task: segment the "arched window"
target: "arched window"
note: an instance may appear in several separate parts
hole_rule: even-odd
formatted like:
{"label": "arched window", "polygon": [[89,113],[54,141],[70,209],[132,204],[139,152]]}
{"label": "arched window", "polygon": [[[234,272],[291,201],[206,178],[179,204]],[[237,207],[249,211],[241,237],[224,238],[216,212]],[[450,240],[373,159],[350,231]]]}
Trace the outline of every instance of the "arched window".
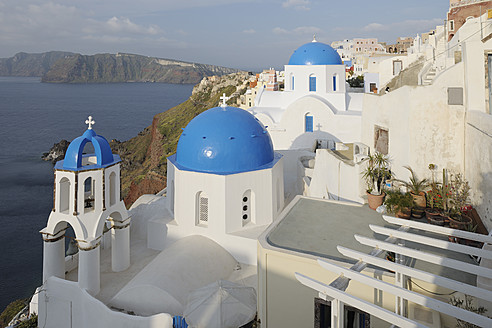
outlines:
{"label": "arched window", "polygon": [[295,85],[294,81],[295,83],[294,77],[295,76],[291,74],[291,90],[294,90],[295,86]]}
{"label": "arched window", "polygon": [[310,113],[306,113],[305,116],[305,132],[313,132],[313,117]]}
{"label": "arched window", "polygon": [[70,201],[70,182],[68,178],[64,177],[60,180],[59,185],[59,211],[62,213],[69,213]]}
{"label": "arched window", "polygon": [[93,177],[89,177],[85,179],[84,184],[84,212],[86,213],[94,210],[94,182],[95,180],[91,178]]}
{"label": "arched window", "polygon": [[248,223],[251,222],[251,190],[248,190],[243,194],[242,199],[242,226],[244,226]]}
{"label": "arched window", "polygon": [[316,91],[316,76],[313,74],[312,73],[309,77],[309,91]]}
{"label": "arched window", "polygon": [[337,91],[338,87],[337,89],[338,80],[338,76],[339,75],[335,74],[333,76],[333,91]]}
{"label": "arched window", "polygon": [[114,172],[113,171],[110,175],[109,179],[110,191],[110,206],[112,206],[116,204],[116,173]]}
{"label": "arched window", "polygon": [[196,200],[196,216],[195,223],[196,225],[207,226],[208,224],[208,209],[209,201],[208,196],[203,191],[197,193]]}

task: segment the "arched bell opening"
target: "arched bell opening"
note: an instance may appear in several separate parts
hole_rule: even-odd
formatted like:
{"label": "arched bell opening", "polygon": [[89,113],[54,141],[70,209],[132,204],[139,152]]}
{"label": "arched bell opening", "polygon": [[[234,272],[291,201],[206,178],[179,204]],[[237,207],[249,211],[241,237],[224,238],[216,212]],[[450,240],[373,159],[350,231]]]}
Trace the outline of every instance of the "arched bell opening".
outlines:
{"label": "arched bell opening", "polygon": [[58,207],[59,212],[65,214],[69,214],[70,212],[70,205],[71,185],[69,180],[67,177],[63,177],[59,182],[58,188],[59,208]]}
{"label": "arched bell opening", "polygon": [[115,172],[111,172],[109,178],[109,186],[110,190],[109,194],[110,202],[110,206],[112,206],[116,204],[117,194],[118,196],[117,189],[116,178],[116,174]]}
{"label": "arched bell opening", "polygon": [[96,180],[91,177],[87,177],[84,181],[84,213],[88,213],[89,212],[94,211],[95,205],[95,181]]}

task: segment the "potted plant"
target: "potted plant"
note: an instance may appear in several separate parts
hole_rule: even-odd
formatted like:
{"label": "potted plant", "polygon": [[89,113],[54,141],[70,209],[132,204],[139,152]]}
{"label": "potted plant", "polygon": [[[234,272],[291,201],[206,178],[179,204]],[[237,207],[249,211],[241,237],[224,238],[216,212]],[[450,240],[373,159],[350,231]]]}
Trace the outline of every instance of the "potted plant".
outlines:
{"label": "potted plant", "polygon": [[398,190],[395,191],[388,191],[384,204],[386,205],[390,212],[394,213],[397,217],[406,219],[410,219],[411,208],[414,202],[411,193],[404,193]]}
{"label": "potted plant", "polygon": [[449,221],[450,227],[456,229],[465,230],[472,224],[473,220],[469,216],[464,213],[469,197],[470,187],[468,182],[461,173],[457,173],[459,174],[451,175],[449,193]]}
{"label": "potted plant", "polygon": [[427,198],[428,206],[425,210],[427,221],[432,224],[439,225],[443,226],[445,222],[445,219],[443,215],[444,201],[442,197],[442,189],[439,183],[433,181],[430,185],[430,189],[427,193]]}
{"label": "potted plant", "polygon": [[428,197],[429,208],[426,208],[426,216],[428,221],[432,224],[443,225],[448,221],[449,205],[450,188],[446,182],[446,171],[447,170],[443,169],[443,182],[441,183],[435,182],[434,179],[430,185],[430,191],[427,193]]}
{"label": "potted plant", "polygon": [[419,180],[413,170],[410,166],[404,166],[409,171],[411,175],[410,174],[409,182],[401,180],[397,180],[405,186],[408,192],[410,192],[414,200],[415,205],[422,208],[426,208],[426,202],[425,191],[429,186],[429,182],[426,178]]}
{"label": "potted plant", "polygon": [[367,160],[367,165],[366,169],[362,173],[363,178],[366,182],[367,186],[366,192],[368,196],[368,203],[370,208],[374,210],[382,204],[385,195],[383,190],[384,182],[387,179],[391,178],[392,174],[389,168],[389,160],[388,156],[378,152],[374,154],[369,156]]}

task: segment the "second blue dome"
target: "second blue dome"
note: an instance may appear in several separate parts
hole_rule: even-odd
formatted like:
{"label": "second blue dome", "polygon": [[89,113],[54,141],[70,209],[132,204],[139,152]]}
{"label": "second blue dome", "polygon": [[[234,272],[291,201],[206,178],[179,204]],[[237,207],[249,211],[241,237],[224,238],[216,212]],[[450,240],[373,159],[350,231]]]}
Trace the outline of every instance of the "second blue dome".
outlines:
{"label": "second blue dome", "polygon": [[263,166],[270,163],[274,160],[274,153],[272,141],[266,129],[253,115],[246,111],[235,107],[214,107],[200,114],[191,121],[183,131],[178,143],[175,162],[187,169],[195,171],[221,174],[245,172],[259,169]]}
{"label": "second blue dome", "polygon": [[343,64],[342,60],[336,50],[335,50],[330,46],[326,44],[319,42],[314,41],[305,44],[299,47],[291,56],[288,65],[339,65]]}

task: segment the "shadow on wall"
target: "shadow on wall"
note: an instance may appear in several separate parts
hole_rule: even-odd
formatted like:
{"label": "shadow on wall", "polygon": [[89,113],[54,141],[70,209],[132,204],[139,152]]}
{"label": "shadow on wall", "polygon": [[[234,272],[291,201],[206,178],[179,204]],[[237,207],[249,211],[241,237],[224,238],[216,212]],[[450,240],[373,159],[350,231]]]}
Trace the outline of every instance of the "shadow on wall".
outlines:
{"label": "shadow on wall", "polygon": [[484,224],[490,232],[492,225],[492,172],[481,173],[482,178],[480,184],[477,189],[481,192],[480,203],[475,205],[476,209],[482,220]]}
{"label": "shadow on wall", "polygon": [[318,140],[332,140],[335,142],[340,142],[340,140],[331,134],[326,132],[320,131],[316,131],[310,132],[306,132],[302,134],[295,139],[294,140],[289,148],[290,150],[301,149],[308,149],[314,152],[317,139]]}

